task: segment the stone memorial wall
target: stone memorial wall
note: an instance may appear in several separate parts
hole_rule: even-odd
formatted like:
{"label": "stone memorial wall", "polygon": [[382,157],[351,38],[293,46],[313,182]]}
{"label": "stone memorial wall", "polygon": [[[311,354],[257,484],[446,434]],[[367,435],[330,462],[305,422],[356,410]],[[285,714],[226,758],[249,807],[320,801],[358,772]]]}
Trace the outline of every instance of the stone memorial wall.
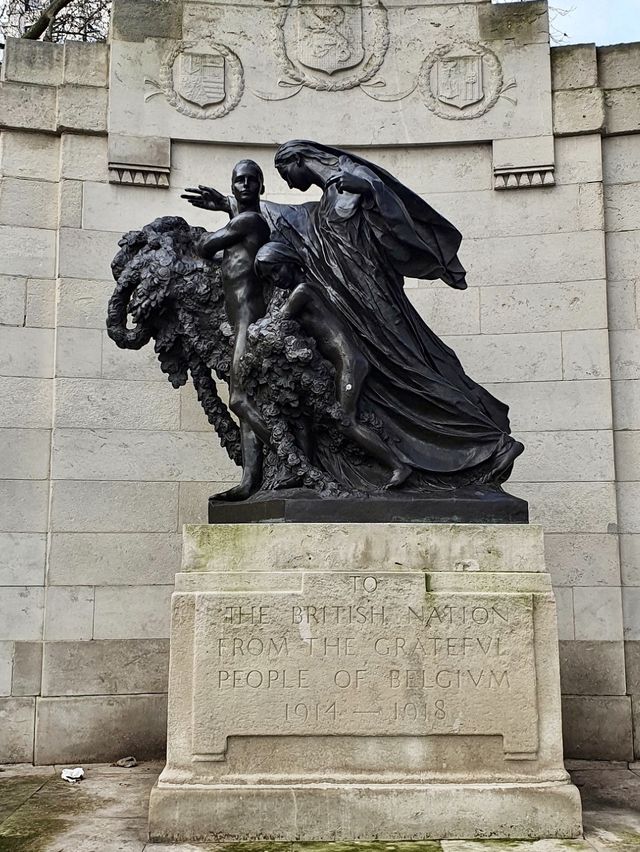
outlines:
{"label": "stone memorial wall", "polygon": [[[0,760],[54,762],[113,759],[134,749],[138,757],[160,753],[164,744],[170,599],[180,558],[182,524],[206,521],[206,498],[238,475],[216,440],[189,386],[176,392],[163,377],[151,348],[120,352],[105,335],[106,304],[113,287],[109,267],[122,232],[169,213],[212,229],[224,221],[219,215],[195,210],[179,199],[184,188],[202,183],[227,191],[234,162],[248,155],[264,166],[268,198],[304,200],[284,184],[271,164],[276,145],[289,138],[309,137],[358,152],[387,168],[427,199],[464,233],[460,259],[468,270],[469,290],[457,293],[440,282],[406,282],[412,300],[431,327],[456,350],[469,374],[510,405],[514,434],[526,444],[509,490],[530,501],[532,521],[544,525],[546,553],[558,607],[566,754],[573,758],[633,759],[640,754],[640,317],[637,264],[640,253],[640,45],[550,47],[545,3],[360,1],[333,5],[115,0],[110,44],[49,44],[8,40],[0,85],[0,427],[0,722]],[[464,670],[493,671],[497,683],[504,669],[469,665]],[[225,656],[225,672],[241,669]]]}

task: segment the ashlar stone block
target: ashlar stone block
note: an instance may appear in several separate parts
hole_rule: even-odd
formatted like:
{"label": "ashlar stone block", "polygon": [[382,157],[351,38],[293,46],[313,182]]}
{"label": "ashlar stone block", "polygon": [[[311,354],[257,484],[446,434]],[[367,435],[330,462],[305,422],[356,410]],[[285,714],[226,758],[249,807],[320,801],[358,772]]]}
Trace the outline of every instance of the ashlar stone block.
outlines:
{"label": "ashlar stone block", "polygon": [[91,43],[69,40],[64,43],[64,83],[87,86],[97,86],[104,87],[108,85],[109,45],[102,43]]}
{"label": "ashlar stone block", "polygon": [[38,533],[47,531],[48,485],[47,481],[13,480],[0,481],[0,531],[5,532]]}
{"label": "ashlar stone block", "polygon": [[47,329],[0,326],[0,375],[15,377],[47,378],[52,376],[53,348],[53,330]]}
{"label": "ashlar stone block", "polygon": [[605,105],[604,94],[601,89],[595,87],[570,90],[556,91],[553,96],[554,132],[557,136],[574,135],[586,133],[596,133],[602,130],[605,125]]}
{"label": "ashlar stone block", "polygon": [[557,610],[558,630],[558,636],[560,641],[565,640],[573,640],[575,637],[574,618],[573,599],[573,591],[571,587],[557,586],[554,589]]}
{"label": "ashlar stone block", "polygon": [[7,38],[5,50],[3,73],[3,80],[56,86],[62,83],[63,45],[55,43],[16,38]]}
{"label": "ashlar stone block", "polygon": [[575,631],[575,639],[581,640],[621,641],[623,628],[621,588],[612,587],[599,587],[593,588],[581,586],[573,588]]}
{"label": "ashlar stone block", "polygon": [[113,280],[109,281],[63,278],[58,281],[56,297],[57,309],[57,323],[59,327],[94,328],[104,329],[106,313],[106,306],[114,288]]}
{"label": "ashlar stone block", "polygon": [[[181,482],[179,486],[179,509],[178,526],[181,530],[183,524],[206,524],[208,521],[207,500],[212,495],[230,488],[230,482]],[[238,467],[236,478],[239,482],[240,472]]]}
{"label": "ashlar stone block", "polygon": [[619,430],[629,429],[634,430],[640,429],[640,379],[630,379],[628,380],[614,380],[612,383],[613,403],[615,415],[615,428]]}
{"label": "ashlar stone block", "polygon": [[640,230],[640,183],[634,183],[616,184],[606,187],[605,192],[606,226],[607,231],[621,231]]}
{"label": "ashlar stone block", "polygon": [[19,277],[0,276],[0,325],[5,325],[20,326],[24,325],[26,309],[26,279]]}
{"label": "ashlar stone block", "polygon": [[564,137],[555,139],[556,161],[555,176],[557,184],[562,185],[572,183],[599,182],[603,181],[603,156],[602,152],[603,138],[598,134]]}
{"label": "ashlar stone block", "polygon": [[94,136],[71,133],[63,133],[61,137],[60,176],[64,178],[87,181],[104,181],[108,180],[107,155],[107,137]]}
{"label": "ashlar stone block", "polygon": [[27,426],[31,428],[50,428],[52,417],[52,396],[53,382],[49,379],[43,379],[19,377],[0,377],[0,395],[3,401],[3,405],[0,409],[0,427],[14,427]]}
{"label": "ashlar stone block", "polygon": [[481,292],[481,325],[483,333],[510,333],[532,331],[539,332],[607,328],[607,303],[606,284],[603,280],[574,283],[557,283],[491,287],[482,287]]}
{"label": "ashlar stone block", "polygon": [[[207,432],[212,428],[197,397],[195,389],[191,383],[181,387],[179,392],[180,402],[180,429],[187,431],[203,431]],[[223,387],[229,388],[224,383],[220,383],[217,388],[217,392],[222,397]]]}
{"label": "ashlar stone block", "polygon": [[640,535],[636,534],[624,534],[620,536],[620,558],[623,584],[630,586],[640,586]]}
{"label": "ashlar stone block", "polygon": [[608,272],[610,279],[615,281],[630,280],[635,280],[637,272],[637,259],[640,248],[640,230],[636,231],[608,232],[606,239],[606,248]]}
{"label": "ashlar stone block", "polygon": [[34,730],[35,698],[0,698],[0,762],[5,763],[32,763],[34,755]]}
{"label": "ashlar stone block", "polygon": [[55,532],[175,532],[177,524],[178,483],[150,483],[82,481],[57,481],[52,484],[51,529]]}
{"label": "ashlar stone block", "polygon": [[640,379],[640,330],[630,330],[612,331],[610,335],[611,355],[611,372],[614,380],[635,380]]}
{"label": "ashlar stone block", "polygon": [[[580,829],[579,800],[562,767],[555,606],[544,564],[540,527],[407,524],[263,524],[185,527],[182,573],[177,574],[172,613],[167,765],[150,797],[150,838],[248,840],[268,835],[276,840],[343,840],[490,837],[576,836]],[[335,812],[349,812],[349,820],[335,820]]]}
{"label": "ashlar stone block", "polygon": [[573,759],[619,760],[628,761],[633,759],[633,745],[631,707],[631,699],[627,696],[563,696],[563,735],[566,756]]}
{"label": "ashlar stone block", "polygon": [[95,591],[95,611],[93,633],[93,639],[161,639],[168,638],[169,630],[171,586],[155,585],[147,586],[137,585],[133,586],[111,586],[97,587]]}
{"label": "ashlar stone block", "polygon": [[619,431],[616,436],[616,457],[618,473],[618,479],[624,481],[640,481],[640,431]]}
{"label": "ashlar stone block", "polygon": [[609,329],[614,330],[622,330],[637,329],[640,325],[640,290],[637,286],[635,281],[609,281],[608,286],[608,301]]}
{"label": "ashlar stone block", "polygon": [[44,640],[90,640],[93,635],[94,609],[94,587],[84,585],[82,586],[51,586],[46,589],[46,601],[44,631]]}
{"label": "ashlar stone block", "polygon": [[38,699],[36,725],[35,764],[98,762],[110,762],[133,752],[141,760],[158,757],[163,751],[166,726],[166,695],[121,695],[117,696],[52,697]]}
{"label": "ashlar stone block", "polygon": [[492,393],[509,405],[511,422],[514,431],[593,429],[610,429],[612,421],[611,398],[611,386],[608,380],[578,380],[580,381],[528,382],[504,382],[485,385]]}
{"label": "ashlar stone block", "polygon": [[615,480],[613,441],[613,433],[602,430],[596,432],[584,431],[518,432],[518,436],[525,444],[526,452],[516,461],[512,481],[516,482],[520,481],[529,482],[611,481]]}
{"label": "ashlar stone block", "polygon": [[480,6],[479,11],[479,28],[481,40],[505,40],[514,39],[520,44],[527,44],[539,42],[547,43],[549,28],[547,8],[545,2],[532,2],[522,8],[512,3],[505,6]]}
{"label": "ashlar stone block", "polygon": [[160,369],[157,357],[152,345],[148,345],[139,350],[122,350],[115,346],[104,330],[103,335],[102,372],[103,378],[128,380],[153,381],[167,383],[167,378]]}
{"label": "ashlar stone block", "polygon": [[630,586],[625,586],[622,590],[622,600],[624,616],[624,638],[627,640],[636,640],[640,639],[640,587]]}
{"label": "ashlar stone block", "polygon": [[82,182],[68,179],[61,179],[59,186],[59,223],[60,227],[79,228],[82,226],[82,208],[83,186]]}
{"label": "ashlar stone block", "polygon": [[38,130],[50,132],[54,132],[56,128],[56,111],[57,91],[55,87],[51,86],[34,85],[7,81],[0,86],[0,111],[3,126],[11,129],[22,130]]}
{"label": "ashlar stone block", "polygon": [[640,533],[640,482],[620,482],[617,488],[619,504],[619,510],[620,532],[625,533]]}
{"label": "ashlar stone block", "polygon": [[129,694],[163,693],[167,689],[169,644],[167,639],[135,639],[131,640],[98,640],[90,642],[50,642],[45,644],[43,676],[43,696]]}
{"label": "ashlar stone block", "polygon": [[64,278],[97,279],[108,280],[111,276],[110,264],[118,249],[118,235],[108,232],[67,228],[61,228],[59,236],[59,275]]}
{"label": "ashlar stone block", "polygon": [[514,483],[509,491],[529,501],[531,520],[544,526],[546,532],[595,533],[616,532],[618,528],[616,506],[615,487],[613,482],[535,483]]}
{"label": "ashlar stone block", "polygon": [[47,279],[36,279],[32,278],[27,280],[26,309],[26,323],[27,327],[53,328],[55,324],[55,305],[54,301],[55,289],[55,282]]}
{"label": "ashlar stone block", "polygon": [[604,177],[607,185],[631,182],[636,182],[640,173],[640,145],[636,136],[607,137],[602,140],[602,148]]}
{"label": "ashlar stone block", "polygon": [[599,47],[597,53],[600,84],[604,89],[616,89],[640,86],[640,49],[637,43],[632,43]]}
{"label": "ashlar stone block", "polygon": [[176,566],[179,562],[180,540],[178,533],[115,533],[56,533],[52,535],[48,569],[48,584],[53,585],[77,585],[81,583],[104,586],[109,585],[123,586],[134,583],[148,585],[156,584],[165,585],[173,582]]}
{"label": "ashlar stone block", "polygon": [[68,378],[100,377],[102,368],[102,355],[103,335],[98,329],[74,328],[61,328],[57,329],[56,343],[55,376]]}
{"label": "ashlar stone block", "polygon": [[51,182],[26,179],[5,177],[0,187],[0,224],[32,228],[54,229],[57,225],[58,206],[57,201],[57,185]]}
{"label": "ashlar stone block", "polygon": [[41,691],[43,647],[43,642],[15,642],[12,690],[13,696],[39,696]]}
{"label": "ashlar stone block", "polygon": [[624,642],[625,661],[627,678],[627,692],[636,696],[640,695],[640,641],[634,640]]}
{"label": "ashlar stone block", "polygon": [[153,0],[115,0],[112,23],[113,27],[113,38],[121,41],[141,42],[148,38],[167,38],[180,39],[182,35],[182,2],[160,7],[156,6]]}
{"label": "ashlar stone block", "polygon": [[[27,228],[10,225],[0,225],[0,255],[3,259],[3,273],[7,275],[40,278],[53,278],[56,273],[56,234],[54,230],[47,229]],[[24,251],[24,245],[29,245],[29,252]]]}
{"label": "ashlar stone block", "polygon": [[406,286],[406,292],[409,299],[418,312],[433,330],[439,335],[463,335],[478,334],[480,330],[480,289],[469,289],[464,292],[430,286],[426,286],[422,283],[417,286]]}
{"label": "ashlar stone block", "polygon": [[[498,285],[590,280],[604,280],[607,276],[603,239],[600,230],[594,232],[583,232],[486,238],[476,240],[464,239],[459,256],[467,269],[470,286],[493,284]],[[613,277],[619,280],[635,276],[618,274]]]}
{"label": "ashlar stone block", "polygon": [[37,533],[9,533],[0,533],[0,586],[35,586],[44,584],[46,544],[46,535]]}
{"label": "ashlar stone block", "polygon": [[1,589],[0,598],[0,640],[40,640],[42,636],[44,589],[37,587],[9,587]]}
{"label": "ashlar stone block", "polygon": [[606,129],[609,134],[637,133],[640,126],[640,86],[633,86],[620,89],[607,90],[605,99],[606,119]]}
{"label": "ashlar stone block", "polygon": [[19,131],[3,130],[0,139],[0,173],[4,176],[9,176],[21,178],[32,178],[53,181],[58,179],[60,160],[60,138],[47,134]]}
{"label": "ashlar stone block", "polygon": [[2,434],[2,441],[3,447],[0,459],[0,477],[4,479],[47,479],[49,474],[50,436],[50,430],[26,429],[3,429]]}
{"label": "ashlar stone block", "polygon": [[57,131],[82,131],[92,133],[106,133],[107,125],[108,89],[85,85],[75,85],[67,83],[58,89],[57,113]]}
{"label": "ashlar stone block", "polygon": [[215,432],[196,432],[137,430],[84,430],[58,428],[54,434],[52,460],[53,475],[56,479],[163,481],[214,479],[231,482],[236,476],[239,469],[220,445]]}
{"label": "ashlar stone block", "polygon": [[563,373],[564,379],[572,380],[581,379],[609,378],[610,374],[609,353],[609,341],[607,331],[603,329],[593,330],[567,331],[562,331]]}
{"label": "ashlar stone block", "polygon": [[565,45],[554,47],[551,51],[552,82],[554,90],[592,88],[598,86],[598,68],[596,48],[595,44],[581,44],[579,45]]}
{"label": "ashlar stone block", "polygon": [[[177,429],[179,425],[180,396],[168,383],[74,378],[61,378],[56,380],[56,424],[57,428],[110,429],[164,430]],[[205,419],[206,426],[203,431],[211,431],[212,427]]]}
{"label": "ashlar stone block", "polygon": [[539,381],[558,380],[562,378],[562,354],[560,334],[556,332],[540,333],[521,333],[490,335],[458,336],[445,339],[455,350],[463,365],[470,375],[478,382]]}
{"label": "ashlar stone block", "polygon": [[545,535],[545,556],[554,584],[571,587],[580,586],[618,586],[620,582],[620,560],[618,552],[618,536],[614,533],[551,533]]}
{"label": "ashlar stone block", "polygon": [[0,697],[5,697],[11,695],[11,686],[13,663],[14,643],[10,641],[0,641]]}

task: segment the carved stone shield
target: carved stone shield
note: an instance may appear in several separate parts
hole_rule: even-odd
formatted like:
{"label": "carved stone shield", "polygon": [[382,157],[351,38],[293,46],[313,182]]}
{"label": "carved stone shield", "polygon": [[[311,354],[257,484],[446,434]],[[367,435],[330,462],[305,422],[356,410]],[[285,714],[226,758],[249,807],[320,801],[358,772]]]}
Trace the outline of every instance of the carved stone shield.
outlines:
{"label": "carved stone shield", "polygon": [[483,70],[482,56],[474,54],[456,55],[450,54],[437,60],[437,99],[441,102],[462,109],[483,100],[484,95]]}
{"label": "carved stone shield", "polygon": [[344,0],[340,3],[333,3],[326,0],[301,0],[297,9],[297,59],[304,66],[330,74],[359,65],[364,57],[362,11],[360,0]]}
{"label": "carved stone shield", "polygon": [[176,61],[174,71],[174,83],[176,91],[189,101],[203,107],[222,102],[225,97],[225,57],[218,53],[193,53],[185,51],[179,55]]}

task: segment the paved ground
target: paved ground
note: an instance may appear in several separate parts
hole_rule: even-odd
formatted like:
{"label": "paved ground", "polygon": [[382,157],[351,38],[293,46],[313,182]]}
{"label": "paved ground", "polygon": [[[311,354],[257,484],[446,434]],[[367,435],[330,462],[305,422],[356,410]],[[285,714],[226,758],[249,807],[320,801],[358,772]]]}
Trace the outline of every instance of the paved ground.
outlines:
{"label": "paved ground", "polygon": [[[0,766],[0,852],[215,852],[220,852],[220,844],[150,844],[146,838],[146,815],[149,792],[161,769],[161,764],[148,762],[130,770],[103,765],[85,765],[86,777],[80,785],[70,785],[59,778],[62,767]],[[582,840],[521,842],[511,841],[449,841],[416,843],[318,844],[255,843],[229,844],[225,852],[571,852],[640,852],[640,765],[617,764],[574,762],[569,767],[583,797],[585,836]]]}

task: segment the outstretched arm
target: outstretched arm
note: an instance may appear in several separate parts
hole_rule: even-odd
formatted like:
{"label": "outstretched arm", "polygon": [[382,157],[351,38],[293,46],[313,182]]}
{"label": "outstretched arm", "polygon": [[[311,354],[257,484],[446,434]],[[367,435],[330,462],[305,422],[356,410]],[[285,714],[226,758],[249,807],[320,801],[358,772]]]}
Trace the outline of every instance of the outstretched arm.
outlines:
{"label": "outstretched arm", "polygon": [[232,212],[229,198],[213,188],[201,185],[196,188],[186,188],[185,193],[180,196],[194,206],[202,209],[225,212],[231,216]]}

